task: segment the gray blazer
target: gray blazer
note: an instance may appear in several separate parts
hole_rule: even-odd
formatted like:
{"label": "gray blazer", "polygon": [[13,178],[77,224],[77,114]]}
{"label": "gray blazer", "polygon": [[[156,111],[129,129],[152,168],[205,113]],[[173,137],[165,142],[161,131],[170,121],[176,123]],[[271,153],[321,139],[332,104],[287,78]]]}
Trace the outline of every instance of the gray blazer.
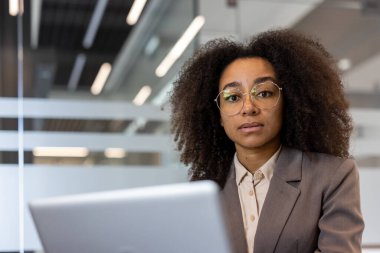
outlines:
{"label": "gray blazer", "polygon": [[[358,171],[354,159],[344,159],[320,153],[305,153],[298,150],[282,147],[259,219],[254,246],[254,253],[312,253],[319,252],[350,253],[361,252],[361,241],[364,224],[361,213],[360,204]],[[235,169],[232,164],[227,181],[221,193],[222,200],[225,205],[226,217],[235,253],[247,252],[247,248],[240,204],[235,178]]]}

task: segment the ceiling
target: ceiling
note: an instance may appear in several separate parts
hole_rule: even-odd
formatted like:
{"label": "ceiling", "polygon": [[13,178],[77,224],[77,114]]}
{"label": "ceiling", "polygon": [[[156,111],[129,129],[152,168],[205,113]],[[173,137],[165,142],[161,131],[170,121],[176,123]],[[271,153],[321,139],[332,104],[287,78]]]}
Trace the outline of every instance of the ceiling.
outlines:
{"label": "ceiling", "polygon": [[[206,23],[200,35],[201,43],[215,37],[228,36],[243,40],[258,32],[277,27],[291,27],[318,37],[331,53],[338,59],[349,59],[352,67],[344,73],[348,92],[357,94],[379,92],[380,80],[375,67],[380,61],[380,8],[377,0],[368,1],[350,0],[252,0],[224,1],[218,0],[180,1],[164,0],[148,1],[141,18],[136,26],[129,26],[124,20],[132,5],[133,0],[114,0],[110,1],[80,0],[25,0],[25,10],[23,18],[24,54],[24,96],[29,97],[95,99],[89,91],[101,65],[106,62],[112,63],[113,68],[103,92],[98,98],[116,100],[131,101],[143,85],[152,85],[151,100],[172,80],[179,68],[180,64],[176,64],[167,76],[160,79],[153,74],[155,68],[191,21],[197,11],[206,17]],[[0,29],[1,65],[8,67],[0,69],[0,97],[17,97],[17,85],[9,85],[17,83],[16,39],[17,19],[7,13],[7,0],[5,6],[0,11]],[[83,41],[93,14],[99,2],[105,2],[105,8],[94,41],[90,47],[83,46]],[[143,51],[152,37],[159,38],[159,50],[149,55]],[[83,62],[83,68],[73,85],[72,78],[74,66],[79,59]],[[35,12],[30,11],[39,7],[39,22],[35,22]],[[179,62],[191,54],[191,48]]]}
{"label": "ceiling", "polygon": [[[160,79],[154,74],[154,70],[194,17],[194,2],[186,0],[148,0],[137,23],[132,26],[125,22],[134,0],[24,0],[24,12],[21,20],[8,14],[8,0],[4,4],[0,10],[0,97],[17,97],[19,93],[18,85],[17,44],[18,46],[17,29],[21,27],[23,56],[23,97],[88,101],[116,101],[131,102],[142,86],[148,84],[152,86],[152,98],[162,96],[161,89],[167,89],[167,85],[179,67],[173,67],[166,77]],[[24,131],[121,133],[152,133],[156,131],[167,133],[169,128],[167,121],[134,122],[130,120],[122,120],[62,119],[58,114],[55,118],[42,118],[24,119]],[[90,93],[90,88],[95,79],[101,65],[106,62],[112,64],[112,71],[102,93],[96,97]],[[18,130],[17,119],[11,118],[0,119],[0,130]],[[91,44],[85,41],[96,13],[101,13],[95,35]],[[17,152],[0,152],[1,163],[17,163]],[[146,46],[154,35],[159,41],[157,48],[149,52]],[[31,162],[31,154],[26,154],[25,162]],[[156,102],[157,106],[164,102]],[[76,74],[74,69],[80,69]],[[82,68],[78,68],[78,61]],[[189,55],[189,50],[184,53]]]}
{"label": "ceiling", "polygon": [[[159,79],[153,75],[154,69],[189,23],[197,11],[206,17],[206,23],[200,35],[201,43],[215,37],[226,36],[244,40],[256,33],[275,27],[293,27],[298,30],[316,35],[328,49],[338,60],[346,58],[351,60],[351,69],[345,73],[348,90],[357,93],[365,92],[370,93],[379,89],[380,79],[372,67],[380,60],[380,8],[377,1],[329,0],[324,1],[318,0],[246,0],[232,1],[210,0],[188,1],[157,0],[153,2],[148,1],[139,23],[133,27],[126,24],[125,18],[132,5],[133,0],[104,0],[105,4],[104,12],[92,45],[88,48],[83,46],[83,40],[98,2],[94,0],[39,0],[35,1],[25,0],[25,10],[23,19],[24,51],[24,76],[25,80],[24,95],[29,97],[95,98],[88,92],[102,63],[109,62],[114,66],[101,98],[131,101],[144,83],[153,85],[152,98],[172,79],[178,69],[179,63],[166,78]],[[1,30],[2,66],[10,66],[7,70],[1,69],[0,95],[6,97],[17,96],[16,85],[5,85],[11,83],[16,83],[17,72],[16,51],[16,18],[8,15],[6,5],[0,10]],[[143,53],[148,42],[154,36],[159,39],[160,50],[149,56]],[[72,82],[73,68],[78,58],[84,62],[82,71],[73,86]],[[33,9],[40,7],[39,20],[36,25]]]}
{"label": "ceiling", "polygon": [[[90,92],[90,88],[102,64],[107,62],[112,64],[133,30],[138,24],[131,26],[126,23],[126,16],[130,10],[133,0],[83,0],[79,1],[73,0],[25,0],[22,27],[23,32],[24,78],[24,97],[49,98],[60,95],[65,98],[96,99]],[[1,28],[0,35],[1,69],[0,76],[0,97],[14,97],[18,96],[17,83],[17,18],[8,14],[8,1],[4,1],[5,5],[0,11]],[[127,121],[117,124],[110,120],[99,121],[83,120],[61,120],[57,114],[57,119],[51,120],[38,119],[26,121],[26,129],[56,131],[123,132],[131,122]],[[101,2],[105,3],[102,16],[96,34],[91,45],[84,45],[85,36],[97,7]],[[74,85],[70,84],[77,59],[82,57],[83,67]],[[17,129],[15,120],[3,119],[1,123],[3,129]],[[39,20],[35,24],[35,8],[39,9]],[[142,18],[150,4],[148,0],[142,13]],[[147,129],[157,123],[150,121],[147,125]]]}
{"label": "ceiling", "polygon": [[[84,90],[88,91],[96,76],[101,65],[106,62],[112,63],[124,42],[128,37],[133,27],[129,26],[125,21],[126,15],[130,9],[133,1],[116,0],[108,1],[102,17],[95,37],[91,46],[84,46],[84,38],[96,6],[97,1],[91,0],[78,1],[72,0],[43,0],[41,4],[40,19],[39,27],[34,30],[39,30],[38,43],[35,47],[31,49],[31,59],[33,62],[33,66],[30,70],[33,74],[32,90],[35,90],[33,96],[44,97],[49,96],[50,89],[56,89],[68,90],[69,81],[76,60],[79,54],[86,58],[82,72],[76,85],[69,91]],[[45,79],[49,75],[49,89],[38,89],[38,80]],[[29,23],[25,15],[24,26],[27,30]],[[26,51],[30,48],[30,43],[25,42]],[[29,5],[34,3],[29,1]]]}

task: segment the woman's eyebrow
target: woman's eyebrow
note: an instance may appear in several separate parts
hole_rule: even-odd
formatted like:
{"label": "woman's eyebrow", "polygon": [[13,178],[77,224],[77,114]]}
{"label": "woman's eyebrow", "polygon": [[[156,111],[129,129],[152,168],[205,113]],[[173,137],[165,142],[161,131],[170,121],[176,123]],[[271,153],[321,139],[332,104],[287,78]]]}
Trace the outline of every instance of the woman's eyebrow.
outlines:
{"label": "woman's eyebrow", "polygon": [[266,77],[261,77],[257,78],[254,80],[254,84],[262,83],[263,82],[268,81],[277,82],[277,81],[274,77],[270,76],[264,76]]}
{"label": "woman's eyebrow", "polygon": [[[265,76],[263,77],[259,77],[254,80],[254,84],[262,83],[263,82],[268,81],[277,82],[277,81],[274,77],[270,76]],[[238,87],[242,85],[240,82],[236,81],[232,82],[231,82],[224,85],[222,90],[225,90],[227,88],[231,88]]]}
{"label": "woman's eyebrow", "polygon": [[225,90],[227,88],[231,88],[241,86],[241,83],[237,82],[230,82],[232,83],[228,83],[224,85],[222,90]]}

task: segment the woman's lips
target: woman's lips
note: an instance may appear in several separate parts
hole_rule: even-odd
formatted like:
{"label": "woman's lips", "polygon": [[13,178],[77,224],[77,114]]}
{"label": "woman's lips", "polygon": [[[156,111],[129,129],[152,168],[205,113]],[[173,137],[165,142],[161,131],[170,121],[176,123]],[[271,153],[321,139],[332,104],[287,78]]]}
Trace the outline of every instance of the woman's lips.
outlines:
{"label": "woman's lips", "polygon": [[262,129],[264,125],[260,123],[254,122],[250,123],[245,123],[240,126],[239,127],[238,129],[243,132],[245,133],[256,132],[261,130]]}

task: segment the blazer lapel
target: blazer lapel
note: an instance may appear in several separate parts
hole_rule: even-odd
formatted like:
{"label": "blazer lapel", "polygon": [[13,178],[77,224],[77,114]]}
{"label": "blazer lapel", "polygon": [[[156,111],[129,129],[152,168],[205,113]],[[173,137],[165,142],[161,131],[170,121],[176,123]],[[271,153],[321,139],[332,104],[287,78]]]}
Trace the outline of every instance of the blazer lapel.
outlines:
{"label": "blazer lapel", "polygon": [[232,165],[225,185],[221,192],[221,197],[224,209],[225,219],[227,223],[227,226],[233,249],[233,252],[238,252],[240,253],[247,252],[247,246],[245,234],[239,195],[236,183],[236,178],[235,169],[234,165]]}
{"label": "blazer lapel", "polygon": [[296,182],[301,180],[302,151],[291,149],[283,146],[275,167],[273,176],[269,188],[260,216],[257,230],[255,240],[254,252],[263,253],[270,253],[274,252],[276,246],[281,233],[296,202],[301,191],[288,183],[291,182]]}

